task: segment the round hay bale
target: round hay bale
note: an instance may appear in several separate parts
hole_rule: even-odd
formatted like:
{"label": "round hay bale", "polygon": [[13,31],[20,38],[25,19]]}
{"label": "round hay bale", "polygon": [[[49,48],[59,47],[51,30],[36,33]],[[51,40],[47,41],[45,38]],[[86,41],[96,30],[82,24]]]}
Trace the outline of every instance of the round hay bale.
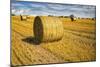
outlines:
{"label": "round hay bale", "polygon": [[38,42],[45,41],[54,41],[62,39],[63,35],[63,27],[62,23],[59,18],[52,17],[42,16],[39,16],[35,17],[35,19],[33,25],[33,29],[34,35],[36,39]]}
{"label": "round hay bale", "polygon": [[30,19],[30,16],[28,14],[27,19]]}
{"label": "round hay bale", "polygon": [[23,20],[27,20],[27,16],[24,16],[20,15],[21,19],[21,22]]}

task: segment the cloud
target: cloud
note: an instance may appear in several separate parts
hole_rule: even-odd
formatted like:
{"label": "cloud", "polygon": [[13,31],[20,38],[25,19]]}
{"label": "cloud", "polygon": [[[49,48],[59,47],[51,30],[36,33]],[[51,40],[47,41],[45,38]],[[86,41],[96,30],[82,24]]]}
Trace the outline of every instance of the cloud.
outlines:
{"label": "cloud", "polygon": [[16,7],[21,6],[22,6],[22,7],[26,5],[19,3],[12,3],[11,6],[18,6]]}
{"label": "cloud", "polygon": [[12,4],[12,8],[11,6],[12,12],[13,13],[14,13],[18,15],[20,14],[31,15],[68,15],[73,14],[77,16],[79,16],[83,17],[81,16],[86,17],[94,17],[95,15],[95,6],[92,6],[88,5],[90,6],[84,5],[80,5],[66,4],[52,4],[48,3],[50,4],[46,3],[37,3],[33,2],[35,3],[32,2],[28,3],[24,2],[20,3],[22,2],[18,3],[20,2],[15,3],[17,2],[13,3]]}
{"label": "cloud", "polygon": [[44,5],[36,3],[32,4],[34,3],[31,3],[27,6],[39,8],[42,7],[46,7]]}
{"label": "cloud", "polygon": [[69,8],[64,5],[58,4],[48,4],[47,7],[49,9],[58,11],[62,11],[67,9]]}
{"label": "cloud", "polygon": [[21,15],[26,15],[32,10],[28,9],[14,9],[13,8],[12,13],[18,15],[23,14]]}
{"label": "cloud", "polygon": [[16,10],[14,9],[13,8],[11,12],[14,14],[16,13]]}

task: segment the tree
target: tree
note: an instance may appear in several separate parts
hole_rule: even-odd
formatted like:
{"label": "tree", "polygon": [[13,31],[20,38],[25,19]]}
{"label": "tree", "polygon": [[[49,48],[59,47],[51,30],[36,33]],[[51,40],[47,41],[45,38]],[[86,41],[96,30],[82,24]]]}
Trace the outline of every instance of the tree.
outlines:
{"label": "tree", "polygon": [[15,14],[10,14],[13,16],[15,16]]}

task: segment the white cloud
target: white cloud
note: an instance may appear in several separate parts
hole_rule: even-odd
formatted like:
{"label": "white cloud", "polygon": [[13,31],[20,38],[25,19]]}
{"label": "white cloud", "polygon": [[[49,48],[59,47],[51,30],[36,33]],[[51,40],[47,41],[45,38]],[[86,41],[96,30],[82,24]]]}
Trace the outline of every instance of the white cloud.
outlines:
{"label": "white cloud", "polygon": [[35,3],[31,4],[33,3],[29,4],[29,6],[34,7],[38,7],[36,8],[40,7],[44,7],[46,6],[39,4]]}
{"label": "white cloud", "polygon": [[15,6],[26,6],[24,4],[18,3],[13,3],[10,5]]}
{"label": "white cloud", "polygon": [[14,9],[12,9],[12,13],[15,14],[16,12],[16,10]]}
{"label": "white cloud", "polygon": [[56,10],[64,10],[69,8],[64,5],[58,4],[48,4],[48,8],[50,8]]}
{"label": "white cloud", "polygon": [[30,15],[64,15],[75,14],[77,16],[83,16],[87,17],[85,16],[89,17],[87,16],[91,17],[95,16],[95,8],[94,10],[95,6],[91,6],[81,5],[75,5],[65,4],[67,5],[63,4],[52,4],[48,3],[50,4],[44,3],[24,3],[26,4],[22,3],[23,4],[19,3],[14,3],[16,4],[12,4],[12,13],[19,15],[19,14]]}

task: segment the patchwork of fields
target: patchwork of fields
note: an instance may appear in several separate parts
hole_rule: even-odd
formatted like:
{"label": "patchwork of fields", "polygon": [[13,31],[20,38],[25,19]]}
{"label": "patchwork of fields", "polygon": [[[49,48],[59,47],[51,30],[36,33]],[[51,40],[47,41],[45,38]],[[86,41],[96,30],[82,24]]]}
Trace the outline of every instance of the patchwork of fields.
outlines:
{"label": "patchwork of fields", "polygon": [[53,42],[43,42],[40,44],[39,45],[34,42],[33,25],[34,17],[30,16],[30,18],[25,21],[21,21],[19,16],[12,16],[12,23],[11,21],[12,26],[12,30],[11,35],[12,33],[12,40],[11,38],[12,43],[11,50],[11,61],[12,65],[20,65],[43,64],[56,63],[71,62],[88,61],[95,61],[96,59],[96,40],[95,33],[96,35],[95,29],[96,31],[95,26],[96,22],[95,20],[87,19],[79,19],[73,22],[71,22],[69,18],[58,18],[62,20],[64,29],[64,35],[62,39],[62,40],[57,41]]}

